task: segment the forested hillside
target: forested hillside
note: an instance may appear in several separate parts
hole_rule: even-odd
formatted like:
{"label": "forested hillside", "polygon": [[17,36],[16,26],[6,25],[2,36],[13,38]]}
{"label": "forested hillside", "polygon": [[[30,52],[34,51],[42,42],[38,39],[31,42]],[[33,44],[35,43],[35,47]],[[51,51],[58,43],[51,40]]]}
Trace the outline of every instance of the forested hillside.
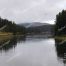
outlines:
{"label": "forested hillside", "polygon": [[8,19],[4,19],[0,18],[0,32],[11,32],[11,33],[15,34],[19,33],[17,34],[25,34],[25,30],[26,30],[24,26],[20,26],[16,24],[15,23],[15,22],[7,20]]}
{"label": "forested hillside", "polygon": [[54,35],[54,25],[53,25],[46,23],[34,22],[32,23],[24,23],[19,25],[22,26],[26,27],[26,33],[29,34],[45,34],[43,35],[48,34]]}
{"label": "forested hillside", "polygon": [[55,31],[55,35],[65,35],[66,33],[66,10],[61,11],[63,12],[58,12],[60,13],[56,15],[56,20]]}

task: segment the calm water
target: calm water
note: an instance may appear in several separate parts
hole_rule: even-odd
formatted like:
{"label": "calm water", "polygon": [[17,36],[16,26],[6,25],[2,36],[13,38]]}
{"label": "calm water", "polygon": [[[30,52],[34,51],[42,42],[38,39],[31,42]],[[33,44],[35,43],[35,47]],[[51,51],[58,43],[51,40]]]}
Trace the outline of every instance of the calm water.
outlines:
{"label": "calm water", "polygon": [[54,42],[56,41],[52,38],[40,37],[32,37],[28,36],[30,37],[25,38],[27,37],[23,37],[22,39],[22,37],[18,39],[15,38],[11,40],[11,42],[7,45],[3,46],[0,50],[0,66],[64,66],[65,64],[63,60],[63,51],[62,53],[58,51],[62,50],[60,48],[58,49],[59,46],[57,46],[57,42]]}

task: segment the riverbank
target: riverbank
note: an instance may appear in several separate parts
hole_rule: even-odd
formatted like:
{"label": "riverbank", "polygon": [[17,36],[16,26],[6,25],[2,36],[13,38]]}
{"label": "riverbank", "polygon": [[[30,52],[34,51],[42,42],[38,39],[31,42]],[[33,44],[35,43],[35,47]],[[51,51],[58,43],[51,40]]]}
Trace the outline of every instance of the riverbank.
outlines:
{"label": "riverbank", "polygon": [[3,43],[8,41],[15,37],[17,38],[18,37],[19,39],[20,36],[24,37],[24,35],[20,34],[16,34],[14,35],[13,33],[1,32],[0,33],[0,45],[4,44]]}
{"label": "riverbank", "polygon": [[62,36],[55,36],[55,39],[62,40],[66,40],[66,35]]}
{"label": "riverbank", "polygon": [[13,33],[7,32],[0,32],[0,36],[4,36],[13,35]]}
{"label": "riverbank", "polygon": [[13,38],[13,34],[9,33],[0,33],[0,45],[7,41],[12,39]]}

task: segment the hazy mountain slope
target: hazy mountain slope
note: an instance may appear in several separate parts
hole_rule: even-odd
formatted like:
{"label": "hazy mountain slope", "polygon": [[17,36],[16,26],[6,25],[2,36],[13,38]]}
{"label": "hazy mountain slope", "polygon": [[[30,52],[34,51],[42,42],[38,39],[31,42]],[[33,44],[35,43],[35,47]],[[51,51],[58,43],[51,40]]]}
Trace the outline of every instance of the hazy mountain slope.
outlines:
{"label": "hazy mountain slope", "polygon": [[45,33],[50,34],[54,34],[54,26],[50,24],[44,23],[37,22],[33,23],[24,23],[19,25],[21,26],[25,26],[27,30],[26,31],[27,33],[32,34],[47,34]]}
{"label": "hazy mountain slope", "polygon": [[35,22],[33,23],[25,23],[19,24],[21,26],[25,26],[27,28],[32,27],[36,27],[45,25],[49,25],[50,24],[46,23]]}

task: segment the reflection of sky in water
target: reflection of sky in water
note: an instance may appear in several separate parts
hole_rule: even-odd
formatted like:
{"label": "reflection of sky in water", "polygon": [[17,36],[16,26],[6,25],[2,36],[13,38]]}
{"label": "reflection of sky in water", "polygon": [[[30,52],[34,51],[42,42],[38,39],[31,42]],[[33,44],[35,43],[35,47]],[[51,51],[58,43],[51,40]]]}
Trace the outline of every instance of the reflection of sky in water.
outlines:
{"label": "reflection of sky in water", "polygon": [[27,38],[26,37],[26,41],[22,42],[17,42],[17,44],[15,48],[10,49],[6,52],[2,51],[4,52],[0,53],[0,65],[3,66],[63,66],[63,65],[62,61],[61,63],[57,60],[57,56],[55,50],[55,43],[54,39],[50,38],[46,39],[42,38],[38,39],[40,38],[34,38],[36,39],[32,38],[34,39],[30,38],[29,39]]}

